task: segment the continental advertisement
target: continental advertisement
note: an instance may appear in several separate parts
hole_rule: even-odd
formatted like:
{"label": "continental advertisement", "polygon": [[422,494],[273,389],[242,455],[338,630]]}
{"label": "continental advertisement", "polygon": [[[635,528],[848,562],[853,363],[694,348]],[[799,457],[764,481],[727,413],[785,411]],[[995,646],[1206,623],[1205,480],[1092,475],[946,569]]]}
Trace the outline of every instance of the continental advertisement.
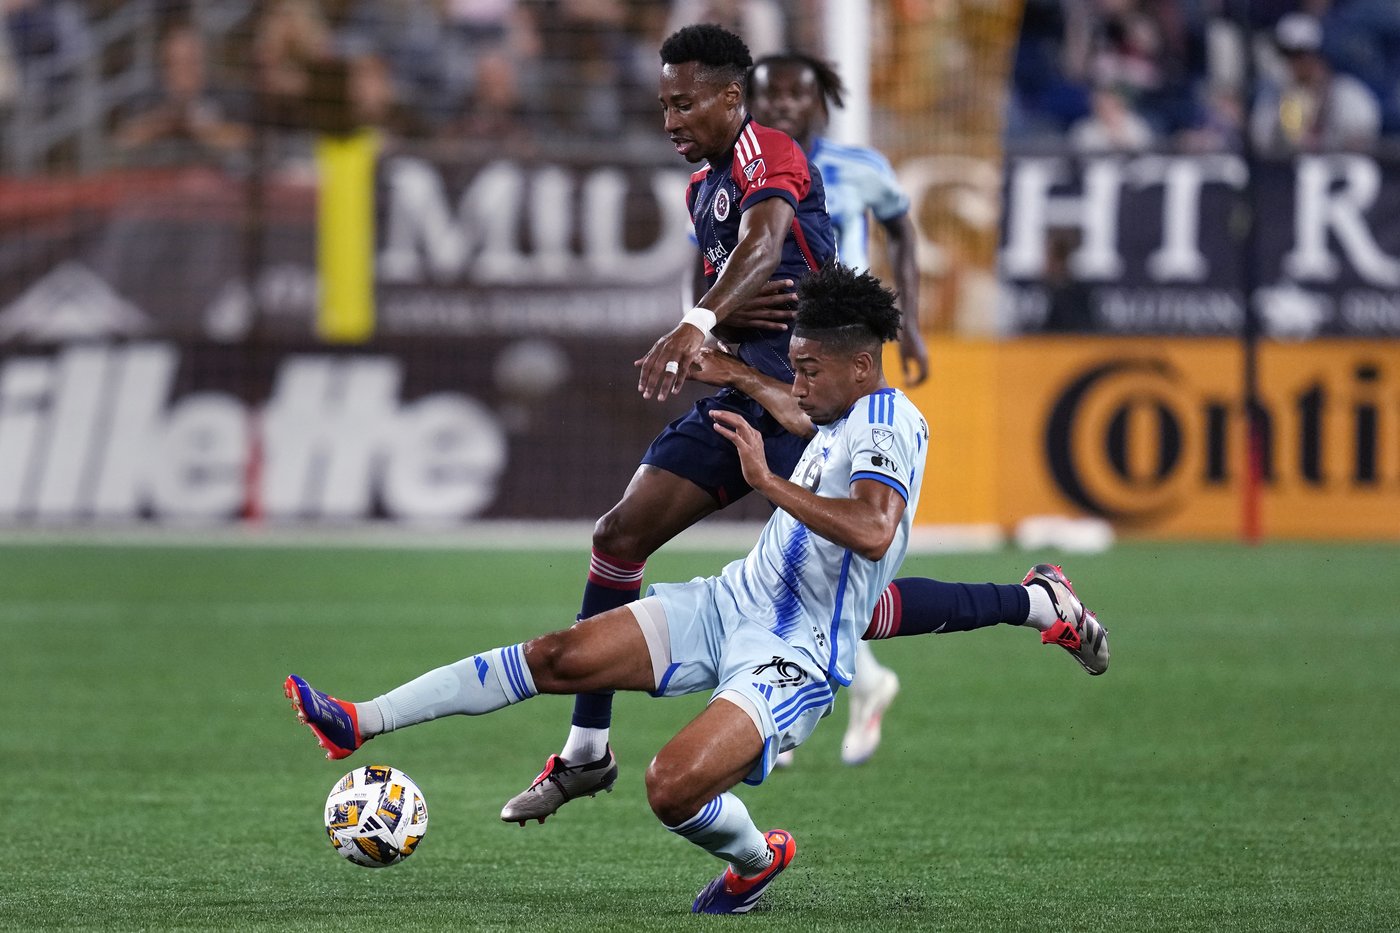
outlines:
{"label": "continental advertisement", "polygon": [[[1126,339],[1045,337],[994,344],[938,342],[933,348],[937,378],[912,394],[931,421],[932,447],[918,520],[926,525],[993,521],[1008,527],[1031,515],[1062,515],[1103,518],[1122,534],[1152,537],[1236,537],[1255,524],[1262,535],[1280,538],[1400,538],[1400,342],[1345,340],[1260,344],[1257,373],[1260,432],[1251,446],[1245,414],[1245,361],[1242,343],[1227,339]],[[1251,499],[1251,477],[1257,477],[1257,498]]]}

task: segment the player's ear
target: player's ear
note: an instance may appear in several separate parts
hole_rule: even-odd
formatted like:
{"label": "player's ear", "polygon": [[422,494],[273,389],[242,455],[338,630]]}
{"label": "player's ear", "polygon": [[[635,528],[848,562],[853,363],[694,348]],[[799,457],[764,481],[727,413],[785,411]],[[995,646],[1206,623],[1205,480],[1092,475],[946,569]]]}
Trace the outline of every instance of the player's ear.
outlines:
{"label": "player's ear", "polygon": [[743,83],[740,81],[736,80],[729,83],[722,93],[727,108],[734,109],[743,106],[745,97]]}
{"label": "player's ear", "polygon": [[876,362],[875,357],[869,350],[858,350],[852,358],[853,374],[858,382],[863,382],[868,380],[876,370]]}

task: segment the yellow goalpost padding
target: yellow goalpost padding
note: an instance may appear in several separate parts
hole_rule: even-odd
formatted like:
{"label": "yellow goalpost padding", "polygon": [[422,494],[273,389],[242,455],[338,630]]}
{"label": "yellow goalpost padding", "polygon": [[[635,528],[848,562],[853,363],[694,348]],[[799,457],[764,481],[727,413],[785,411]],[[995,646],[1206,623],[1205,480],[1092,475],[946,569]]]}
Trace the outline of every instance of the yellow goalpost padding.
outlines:
{"label": "yellow goalpost padding", "polygon": [[334,343],[359,343],[369,340],[375,328],[374,275],[374,171],[378,140],[374,131],[364,130],[345,136],[323,136],[316,144],[316,161],[320,182],[317,223],[317,253],[318,299],[316,333],[322,340]]}

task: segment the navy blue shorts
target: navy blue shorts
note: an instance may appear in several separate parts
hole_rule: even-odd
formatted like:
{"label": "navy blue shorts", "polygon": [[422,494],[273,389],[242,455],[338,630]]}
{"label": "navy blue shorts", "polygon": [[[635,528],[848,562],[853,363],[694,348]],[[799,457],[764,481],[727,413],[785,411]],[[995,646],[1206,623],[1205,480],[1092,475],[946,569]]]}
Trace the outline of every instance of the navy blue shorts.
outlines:
{"label": "navy blue shorts", "polygon": [[756,402],[739,392],[723,388],[718,394],[703,398],[685,415],[670,423],[650,445],[641,462],[673,473],[694,483],[712,496],[723,509],[752,490],[743,477],[740,458],[734,445],[716,431],[709,412],[717,408],[737,412],[763,435],[768,468],[784,479],[791,475],[809,441],[788,432]]}

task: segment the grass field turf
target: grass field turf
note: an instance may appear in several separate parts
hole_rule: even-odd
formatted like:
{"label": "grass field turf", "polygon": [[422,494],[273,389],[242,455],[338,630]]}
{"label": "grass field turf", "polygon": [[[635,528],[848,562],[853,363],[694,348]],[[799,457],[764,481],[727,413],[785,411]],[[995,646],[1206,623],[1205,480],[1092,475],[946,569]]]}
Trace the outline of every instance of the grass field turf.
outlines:
{"label": "grass field turf", "polygon": [[[0,873],[0,928],[695,930],[759,925],[784,930],[1383,930],[1400,926],[1400,630],[1394,611],[1397,546],[1129,544],[1102,555],[1065,557],[1067,571],[1112,632],[1113,669],[1090,679],[1061,650],[1041,647],[1031,631],[1002,626],[984,632],[885,642],[876,649],[905,685],[886,722],[886,743],[872,763],[851,770],[838,762],[845,698],[788,771],[741,793],[759,824],[793,830],[798,857],[752,918],[691,918],[689,901],[720,864],[662,829],[647,809],[641,776],[651,755],[704,701],[619,696],[614,744],[624,768],[615,794],[572,804],[542,827],[500,824],[499,805],[533,776],[566,731],[569,700],[544,697],[484,718],[453,718],[376,740],[349,762],[326,762],[281,695],[281,681],[293,670],[337,694],[361,700],[439,664],[568,623],[576,609],[584,556],[579,552],[38,546],[0,546],[0,748],[9,778],[4,806],[10,849]],[[385,871],[358,869],[335,856],[321,829],[321,801],[348,767],[378,760],[403,768],[423,786],[432,816],[428,836],[410,862]],[[1013,552],[910,558],[904,573],[972,580],[1017,580],[1034,558]],[[648,579],[683,579],[715,569],[726,555],[675,552],[652,559]]]}

